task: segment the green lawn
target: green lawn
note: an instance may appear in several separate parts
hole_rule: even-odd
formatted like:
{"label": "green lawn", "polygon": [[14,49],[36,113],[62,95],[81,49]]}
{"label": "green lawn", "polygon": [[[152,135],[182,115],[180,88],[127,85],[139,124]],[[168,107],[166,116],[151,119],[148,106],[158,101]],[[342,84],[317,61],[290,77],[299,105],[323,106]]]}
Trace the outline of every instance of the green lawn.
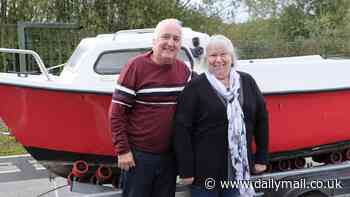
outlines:
{"label": "green lawn", "polygon": [[0,156],[14,155],[19,154],[25,154],[26,152],[22,145],[15,141],[17,140],[12,136],[2,134],[1,132],[5,132],[8,131],[8,128],[4,125],[1,123],[1,118],[0,121]]}
{"label": "green lawn", "polygon": [[0,132],[8,131],[8,129],[3,123],[0,118]]}
{"label": "green lawn", "polygon": [[25,154],[26,152],[22,145],[17,142],[16,142],[15,138],[11,136],[5,135],[0,134],[0,156],[14,155],[21,154]]}

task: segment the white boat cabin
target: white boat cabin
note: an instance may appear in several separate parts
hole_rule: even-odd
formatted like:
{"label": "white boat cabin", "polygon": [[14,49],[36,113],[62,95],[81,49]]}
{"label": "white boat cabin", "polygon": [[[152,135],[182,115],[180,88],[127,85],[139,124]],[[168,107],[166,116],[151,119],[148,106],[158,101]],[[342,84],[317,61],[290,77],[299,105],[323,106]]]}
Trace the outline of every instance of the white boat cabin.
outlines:
{"label": "white boat cabin", "polygon": [[[87,38],[83,39],[67,62],[63,66],[62,72],[57,76],[50,74],[42,62],[38,54],[31,50],[0,49],[0,52],[21,53],[30,54],[34,56],[41,71],[41,75],[23,75],[16,73],[0,73],[0,83],[5,83],[24,86],[43,88],[58,90],[110,93],[113,92],[118,74],[125,63],[132,57],[138,54],[143,53],[151,49],[153,34],[153,29],[136,29],[119,31],[113,34],[102,34],[95,37]],[[309,56],[276,58],[264,59],[242,60],[238,61],[238,70],[244,71],[249,73],[253,76],[264,93],[279,93],[313,91],[328,90],[350,88],[350,60],[342,59],[325,59],[317,55]],[[207,67],[203,63],[203,52],[207,44],[209,37],[207,34],[194,31],[189,28],[183,28],[183,39],[182,48],[178,57],[182,60],[197,73],[201,73],[205,71]]]}

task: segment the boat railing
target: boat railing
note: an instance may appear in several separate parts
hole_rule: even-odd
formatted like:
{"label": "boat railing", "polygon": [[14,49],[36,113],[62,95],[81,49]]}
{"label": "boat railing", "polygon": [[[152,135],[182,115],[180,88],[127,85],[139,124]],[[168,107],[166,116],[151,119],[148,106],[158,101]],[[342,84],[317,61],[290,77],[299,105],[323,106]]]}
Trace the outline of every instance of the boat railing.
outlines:
{"label": "boat railing", "polygon": [[45,77],[49,82],[51,80],[47,69],[46,68],[40,56],[36,52],[32,50],[16,49],[4,48],[0,48],[0,52],[8,53],[23,54],[32,55],[34,58],[41,72]]}

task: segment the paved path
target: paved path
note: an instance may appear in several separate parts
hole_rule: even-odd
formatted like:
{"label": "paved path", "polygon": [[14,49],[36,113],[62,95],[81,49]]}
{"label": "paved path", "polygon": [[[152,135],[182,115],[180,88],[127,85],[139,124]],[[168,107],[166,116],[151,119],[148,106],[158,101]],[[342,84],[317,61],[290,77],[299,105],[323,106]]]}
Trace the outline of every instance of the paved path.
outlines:
{"label": "paved path", "polygon": [[29,155],[22,155],[18,156],[10,156],[0,157],[0,183],[4,182],[8,182],[22,180],[22,181],[26,180],[42,178],[49,177],[49,172],[35,160]]}
{"label": "paved path", "polygon": [[[53,177],[48,171],[29,155],[21,155],[19,156],[12,156],[0,157],[0,197],[36,197],[45,192],[60,185],[66,184],[65,179],[58,177],[50,181],[49,177]],[[53,193],[49,194],[44,197],[52,197],[57,196]]]}
{"label": "paved path", "polygon": [[[0,197],[36,197],[40,196],[45,197],[121,197],[121,191],[112,190],[111,187],[103,187],[80,183],[75,184],[71,193],[70,188],[67,184],[66,179],[59,177],[55,177],[29,155],[16,156],[0,157]],[[177,192],[176,197],[188,197],[187,192]],[[56,190],[55,188],[61,188]]]}

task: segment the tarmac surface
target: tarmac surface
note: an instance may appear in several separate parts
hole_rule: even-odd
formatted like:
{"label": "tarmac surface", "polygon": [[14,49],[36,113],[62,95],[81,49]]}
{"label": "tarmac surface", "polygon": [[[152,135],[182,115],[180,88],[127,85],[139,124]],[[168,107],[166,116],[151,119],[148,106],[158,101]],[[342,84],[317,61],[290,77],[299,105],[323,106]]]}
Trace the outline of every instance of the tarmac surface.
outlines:
{"label": "tarmac surface", "polygon": [[0,157],[0,197],[96,197],[100,196],[107,197],[119,197],[121,192],[120,191],[112,190],[111,187],[106,187],[96,186],[89,184],[85,184],[75,183],[73,188],[67,184],[67,180],[64,178],[55,176],[48,171],[29,155],[16,156]]}
{"label": "tarmac surface", "polygon": [[[12,156],[0,157],[0,197],[121,197],[121,191],[108,186],[99,186],[81,183],[74,183],[72,187],[67,184],[67,180],[61,177],[57,177],[48,171],[34,159],[29,155],[21,155],[17,156]],[[188,193],[185,191],[175,193],[177,197],[188,197]]]}
{"label": "tarmac surface", "polygon": [[[55,177],[51,174],[48,171],[29,155],[21,155],[19,156],[14,156],[0,157],[0,197],[36,197],[58,186],[66,184],[66,180],[59,177]],[[54,192],[48,195],[43,195],[46,197],[56,196]]]}

